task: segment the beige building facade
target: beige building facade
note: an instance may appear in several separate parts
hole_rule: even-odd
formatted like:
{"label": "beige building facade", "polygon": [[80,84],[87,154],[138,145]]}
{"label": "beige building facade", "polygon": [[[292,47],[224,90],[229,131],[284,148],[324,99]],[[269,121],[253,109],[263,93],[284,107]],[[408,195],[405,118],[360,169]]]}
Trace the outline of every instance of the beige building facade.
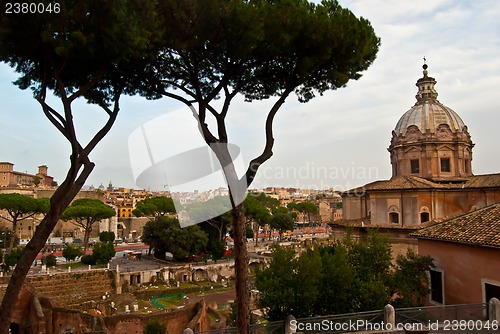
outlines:
{"label": "beige building facade", "polygon": [[54,181],[53,177],[48,175],[48,168],[45,164],[38,167],[38,174],[30,174],[26,172],[22,172],[14,171],[14,164],[9,162],[0,162],[0,187],[7,187],[30,186],[44,186],[48,187],[53,186]]}

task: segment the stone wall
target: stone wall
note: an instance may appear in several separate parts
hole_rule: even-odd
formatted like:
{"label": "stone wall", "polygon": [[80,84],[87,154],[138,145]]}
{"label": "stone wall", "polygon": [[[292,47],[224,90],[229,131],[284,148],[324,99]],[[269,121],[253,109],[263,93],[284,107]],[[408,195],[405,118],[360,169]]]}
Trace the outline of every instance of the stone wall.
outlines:
{"label": "stone wall", "polygon": [[83,303],[94,300],[95,301],[102,300],[102,296],[106,294],[111,294],[115,292],[114,283],[114,272],[107,270],[93,270],[89,271],[68,273],[59,273],[51,275],[39,275],[27,277],[27,282],[34,287],[39,295],[49,298],[53,304],[62,307],[78,308]]}
{"label": "stone wall", "polygon": [[[148,323],[155,320],[166,325],[168,333],[182,333],[185,328],[192,326],[199,330],[208,330],[210,326],[210,319],[206,312],[207,305],[202,301],[197,304],[179,309],[162,310],[148,314],[128,314],[105,316],[93,315],[85,310],[85,302],[102,300],[102,295],[114,293],[114,272],[106,270],[93,270],[89,271],[48,275],[28,276],[26,282],[21,291],[13,313],[12,322],[21,333],[40,333],[53,334],[66,332],[71,333],[82,333],[86,332],[115,334],[130,333],[142,333]],[[3,297],[9,277],[0,277],[0,295]]]}

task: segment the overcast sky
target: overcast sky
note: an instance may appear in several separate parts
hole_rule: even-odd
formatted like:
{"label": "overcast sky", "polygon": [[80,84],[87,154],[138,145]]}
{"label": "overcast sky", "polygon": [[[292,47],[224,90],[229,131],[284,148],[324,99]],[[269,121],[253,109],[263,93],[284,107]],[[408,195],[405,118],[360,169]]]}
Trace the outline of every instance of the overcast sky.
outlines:
{"label": "overcast sky", "polygon": [[[427,59],[429,75],[437,79],[438,99],[461,116],[468,128],[475,146],[473,152],[473,173],[480,174],[500,172],[499,135],[500,111],[500,2],[496,0],[455,1],[435,0],[410,1],[392,0],[338,1],[357,15],[369,19],[382,43],[377,59],[358,81],[349,82],[346,88],[328,93],[302,105],[292,96],[278,113],[275,122],[275,139],[274,156],[263,166],[253,187],[284,186],[307,188],[332,188],[344,190],[376,180],[390,178],[391,169],[388,150],[392,131],[398,120],[415,102],[416,82],[422,75],[423,56]],[[191,140],[194,122],[182,105],[167,100],[147,101],[139,97],[124,97],[122,101],[120,114],[112,130],[90,156],[97,166],[86,184],[97,186],[101,184],[137,188],[136,176],[145,168],[140,146],[136,146],[138,131],[167,133],[170,139],[157,144],[155,149],[164,157],[201,146],[203,142]],[[0,112],[2,127],[0,133],[0,160],[14,163],[14,170],[36,174],[38,165],[47,164],[49,173],[61,183],[68,168],[69,145],[46,119],[29,91],[21,91],[11,83],[17,77],[4,63],[0,67]],[[241,147],[241,162],[247,162],[262,151],[264,143],[264,122],[269,103],[245,103],[241,101],[232,105],[228,121],[230,142]],[[99,121],[103,121],[102,112],[81,103],[74,108],[81,138],[85,140]]]}

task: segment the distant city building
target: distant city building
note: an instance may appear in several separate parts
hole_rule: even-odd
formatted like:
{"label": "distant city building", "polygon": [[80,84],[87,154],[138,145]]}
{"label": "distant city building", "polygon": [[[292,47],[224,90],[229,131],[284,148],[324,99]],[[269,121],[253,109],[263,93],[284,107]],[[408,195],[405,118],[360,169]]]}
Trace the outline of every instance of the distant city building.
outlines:
{"label": "distant city building", "polygon": [[45,164],[38,167],[38,174],[30,174],[26,172],[22,172],[14,171],[14,164],[9,162],[0,162],[0,187],[37,186],[41,186],[50,187],[54,185],[54,181],[53,177],[48,175],[48,168]]}
{"label": "distant city building", "polygon": [[436,219],[463,214],[495,203],[500,202],[500,174],[480,175],[473,175],[471,166],[473,145],[466,125],[457,113],[437,100],[437,93],[434,87],[436,80],[428,76],[427,65],[424,64],[423,77],[416,82],[418,89],[415,105],[401,117],[392,133],[392,138],[389,149],[392,167],[392,179],[383,181],[376,181],[343,193],[343,218],[345,223],[349,223],[396,228],[417,228],[423,223]]}

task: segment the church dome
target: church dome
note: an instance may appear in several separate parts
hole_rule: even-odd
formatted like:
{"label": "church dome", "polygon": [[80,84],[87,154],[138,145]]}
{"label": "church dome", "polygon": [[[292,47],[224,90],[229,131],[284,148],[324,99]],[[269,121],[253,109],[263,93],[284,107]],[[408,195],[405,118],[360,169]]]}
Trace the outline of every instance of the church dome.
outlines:
{"label": "church dome", "polygon": [[450,108],[444,105],[437,100],[438,95],[434,88],[437,80],[427,75],[427,65],[424,65],[424,77],[418,80],[416,85],[419,89],[416,97],[417,101],[413,107],[404,114],[398,121],[394,130],[395,135],[405,135],[409,127],[415,126],[423,133],[429,132],[435,133],[440,125],[447,125],[452,133],[461,132],[466,129],[466,125],[457,113]]}
{"label": "church dome", "polygon": [[396,135],[405,135],[408,128],[413,125],[417,127],[422,132],[428,132],[435,133],[438,127],[443,124],[447,125],[453,134],[454,133],[463,131],[466,126],[458,114],[450,108],[438,102],[433,102],[427,101],[423,103],[418,103],[409,110],[401,117],[396,126],[394,132],[395,130]]}
{"label": "church dome", "polygon": [[418,88],[415,105],[400,118],[392,134],[391,144],[388,150],[391,155],[391,162],[393,170],[393,177],[406,176],[416,176],[433,180],[449,180],[466,177],[472,175],[471,161],[473,144],[465,124],[457,113],[437,100],[438,95],[435,89],[436,80],[428,75],[427,70],[428,66],[423,64],[423,77],[418,80],[416,84]]}

